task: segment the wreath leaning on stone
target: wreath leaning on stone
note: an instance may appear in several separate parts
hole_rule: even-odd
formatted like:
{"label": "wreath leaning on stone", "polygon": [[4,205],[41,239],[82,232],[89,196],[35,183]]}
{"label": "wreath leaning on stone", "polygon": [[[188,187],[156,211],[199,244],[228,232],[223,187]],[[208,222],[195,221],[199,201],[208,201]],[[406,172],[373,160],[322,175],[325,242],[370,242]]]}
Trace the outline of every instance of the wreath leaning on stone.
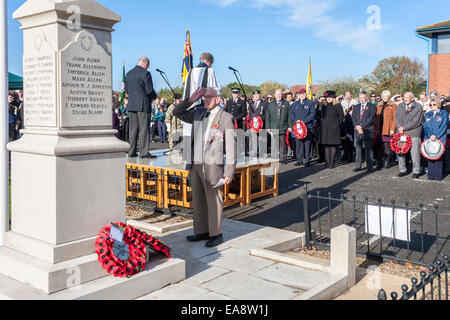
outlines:
{"label": "wreath leaning on stone", "polygon": [[[95,249],[98,256],[98,261],[107,272],[117,277],[130,277],[145,269],[146,265],[146,244],[155,251],[164,254],[171,259],[170,248],[159,240],[136,229],[129,225],[120,222],[105,226],[99,233],[95,245]],[[121,242],[115,240],[110,237],[110,231],[113,226],[123,232],[123,241]]]}
{"label": "wreath leaning on stone", "polygon": [[412,145],[412,140],[410,135],[403,133],[396,133],[392,138],[390,144],[392,150],[396,153],[400,155],[404,155],[408,153],[411,149]]}

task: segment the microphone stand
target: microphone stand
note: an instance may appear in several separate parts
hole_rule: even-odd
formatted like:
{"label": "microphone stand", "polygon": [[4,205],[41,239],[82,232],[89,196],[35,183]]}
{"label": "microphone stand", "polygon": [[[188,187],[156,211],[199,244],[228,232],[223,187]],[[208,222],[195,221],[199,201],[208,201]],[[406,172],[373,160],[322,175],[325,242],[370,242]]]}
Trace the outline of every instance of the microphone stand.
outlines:
{"label": "microphone stand", "polygon": [[243,92],[244,96],[246,96],[248,98],[245,91],[243,87],[243,85],[239,79],[238,75],[237,74],[238,72],[240,76],[240,74],[238,70],[232,69],[230,66],[230,70],[232,70]]}
{"label": "microphone stand", "polygon": [[170,85],[169,81],[167,80],[169,79],[166,79],[167,76],[163,71],[159,70],[155,70],[160,73],[161,77],[162,77],[169,87],[173,94],[174,95],[176,94]]}

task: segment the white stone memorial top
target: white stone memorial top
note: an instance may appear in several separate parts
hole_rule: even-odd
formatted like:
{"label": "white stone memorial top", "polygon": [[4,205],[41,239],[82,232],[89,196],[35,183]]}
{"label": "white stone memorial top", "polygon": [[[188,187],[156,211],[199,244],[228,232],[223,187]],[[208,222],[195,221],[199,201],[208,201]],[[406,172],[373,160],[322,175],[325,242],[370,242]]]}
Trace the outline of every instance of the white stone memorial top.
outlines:
{"label": "white stone memorial top", "polygon": [[61,112],[60,127],[63,128],[112,127],[112,60],[110,55],[98,44],[95,36],[87,31],[83,30],[76,36],[76,40],[71,43],[61,51],[59,55],[61,70],[61,79],[60,96]]}

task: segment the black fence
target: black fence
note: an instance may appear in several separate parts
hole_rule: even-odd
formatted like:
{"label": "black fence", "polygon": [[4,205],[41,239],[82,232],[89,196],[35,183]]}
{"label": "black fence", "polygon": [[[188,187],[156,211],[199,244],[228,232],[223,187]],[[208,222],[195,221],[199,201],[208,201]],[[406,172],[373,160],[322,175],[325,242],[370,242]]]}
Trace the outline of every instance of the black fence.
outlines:
{"label": "black fence", "polygon": [[[416,278],[411,278],[411,288],[410,290],[406,284],[401,287],[402,294],[400,298],[398,292],[392,292],[390,295],[393,301],[394,300],[449,300],[448,292],[449,288],[448,272],[449,270],[449,255],[444,255],[442,260],[437,258],[435,263],[429,267],[428,275],[425,271],[420,271],[420,281]],[[388,300],[388,298],[385,290],[381,289],[378,294],[378,300]]]}
{"label": "black fence", "polygon": [[401,204],[393,200],[387,205],[383,204],[383,199],[378,199],[372,203],[368,196],[361,200],[354,196],[350,198],[344,196],[334,197],[330,194],[322,194],[318,192],[310,192],[305,188],[302,194],[304,223],[308,246],[312,245],[329,249],[331,229],[340,225],[345,224],[355,228],[357,232],[357,253],[400,262],[409,262],[421,265],[427,265],[435,262],[436,257],[445,252],[450,252],[449,236],[450,228],[450,215],[439,211],[439,206],[435,203],[430,210],[420,203],[416,207],[412,207],[408,202]]}

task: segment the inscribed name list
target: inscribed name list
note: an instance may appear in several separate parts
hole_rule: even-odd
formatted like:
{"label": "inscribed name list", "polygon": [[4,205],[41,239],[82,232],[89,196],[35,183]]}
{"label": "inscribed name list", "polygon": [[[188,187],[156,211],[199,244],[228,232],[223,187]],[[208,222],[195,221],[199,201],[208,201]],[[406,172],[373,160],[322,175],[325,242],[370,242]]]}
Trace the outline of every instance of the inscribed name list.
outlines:
{"label": "inscribed name list", "polygon": [[61,71],[61,127],[72,128],[101,127],[112,127],[112,74],[111,58],[97,42],[95,36],[83,30],[77,37],[76,41],[73,42],[60,53]]}
{"label": "inscribed name list", "polygon": [[55,52],[47,42],[43,40],[41,36],[37,36],[35,40],[34,51],[26,54],[23,59],[24,103],[24,125],[27,127],[56,127],[56,57]]}

